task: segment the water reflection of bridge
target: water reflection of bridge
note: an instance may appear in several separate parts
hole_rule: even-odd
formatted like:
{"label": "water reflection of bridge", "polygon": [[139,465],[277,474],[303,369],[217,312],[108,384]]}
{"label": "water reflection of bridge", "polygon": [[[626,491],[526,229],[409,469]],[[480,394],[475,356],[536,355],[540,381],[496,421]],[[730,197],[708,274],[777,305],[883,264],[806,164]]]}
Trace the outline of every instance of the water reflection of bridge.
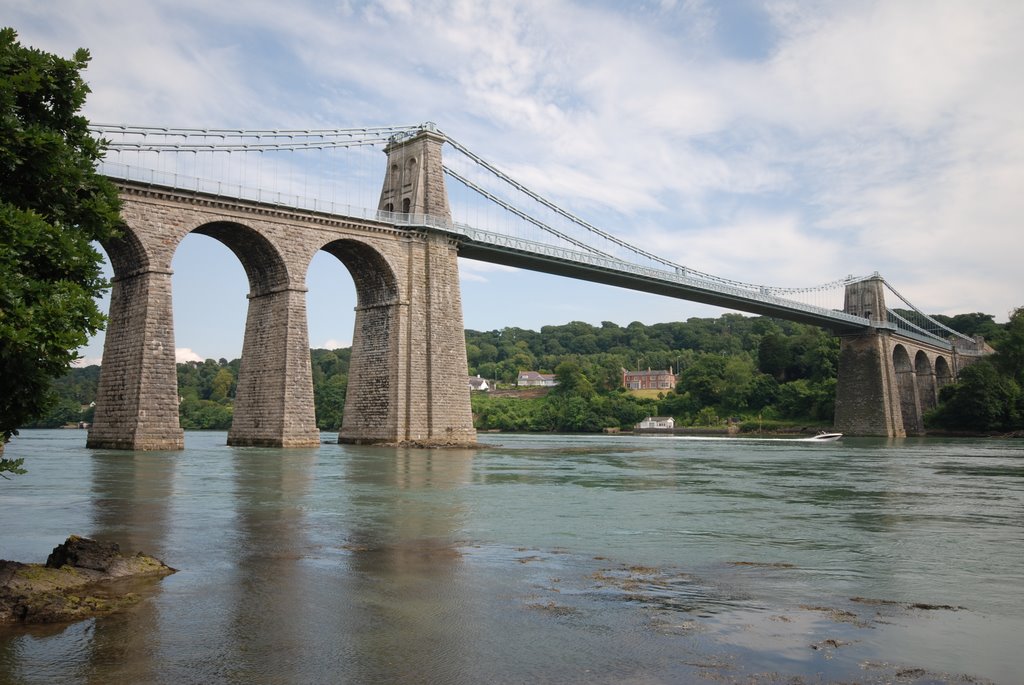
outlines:
{"label": "water reflection of bridge", "polygon": [[[129,449],[176,449],[184,443],[178,420],[170,267],[178,244],[190,232],[210,236],[232,249],[249,279],[248,311],[230,445],[299,446],[317,444],[305,302],[305,278],[311,259],[322,250],[336,257],[350,273],[358,295],[348,390],[340,441],[455,444],[475,441],[465,377],[466,361],[457,260],[460,256],[824,326],[842,336],[836,415],[837,428],[851,434],[898,436],[922,431],[922,413],[935,404],[940,387],[956,377],[959,368],[982,352],[981,346],[925,316],[878,275],[842,279],[814,288],[778,288],[732,281],[677,264],[629,244],[544,199],[429,124],[424,126],[330,131],[222,131],[96,126],[121,156],[134,155],[134,165],[108,164],[103,169],[121,188],[125,229],[121,238],[105,246],[115,274],[95,422],[90,432],[89,446]],[[383,145],[388,160],[376,210],[266,188],[263,178],[269,155],[342,152],[364,160],[363,148]],[[502,220],[478,226],[452,218],[467,197],[484,204]],[[307,161],[274,168],[274,177],[307,175],[301,188],[324,187],[307,179],[319,163]],[[203,158],[232,159],[216,166],[227,180],[199,180]],[[184,162],[191,174],[164,171],[167,155]],[[459,192],[450,198],[446,178],[454,180]],[[887,307],[886,297],[895,297],[903,307]]]}

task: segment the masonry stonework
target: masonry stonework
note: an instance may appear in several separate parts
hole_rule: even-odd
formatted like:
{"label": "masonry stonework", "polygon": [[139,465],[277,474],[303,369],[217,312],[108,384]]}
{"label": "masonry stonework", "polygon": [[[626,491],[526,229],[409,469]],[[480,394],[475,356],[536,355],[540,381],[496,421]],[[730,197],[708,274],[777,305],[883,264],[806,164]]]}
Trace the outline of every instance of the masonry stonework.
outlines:
{"label": "masonry stonework", "polygon": [[412,136],[395,139],[384,149],[388,156],[388,166],[379,204],[380,211],[405,214],[428,215],[433,217],[450,219],[450,209],[442,168],[442,149],[445,139],[441,134],[429,129]]}
{"label": "masonry stonework", "polygon": [[840,353],[835,404],[835,429],[848,435],[898,437],[905,436],[897,391],[891,359],[887,352],[888,345],[881,334],[868,333],[840,337]]}
{"label": "masonry stonework", "polygon": [[956,379],[958,368],[992,351],[981,341],[971,343],[955,342],[947,349],[902,335],[888,324],[882,278],[876,277],[848,285],[845,297],[845,312],[871,319],[873,325],[867,331],[840,336],[840,354],[835,405],[835,428],[845,434],[863,436],[901,437],[924,434],[924,414],[936,405],[940,388]]}
{"label": "masonry stonework", "polygon": [[[456,245],[442,236],[411,229],[405,233],[401,251],[404,259],[394,256],[392,273],[403,273],[393,289],[370,290],[359,302],[345,412],[339,440],[347,443],[391,441],[386,435],[400,435],[399,441],[430,445],[465,444],[476,440],[465,377],[467,370]],[[412,137],[394,141],[387,147],[388,173],[383,183],[379,207],[382,212],[421,215],[444,221],[451,221],[441,162],[443,137],[429,130]]]}
{"label": "masonry stonework", "polygon": [[93,448],[139,450],[183,449],[183,434],[178,421],[177,380],[174,351],[170,271],[137,272],[114,280],[111,295],[109,321],[102,362],[101,380],[98,388],[94,421],[88,435],[87,446]]}

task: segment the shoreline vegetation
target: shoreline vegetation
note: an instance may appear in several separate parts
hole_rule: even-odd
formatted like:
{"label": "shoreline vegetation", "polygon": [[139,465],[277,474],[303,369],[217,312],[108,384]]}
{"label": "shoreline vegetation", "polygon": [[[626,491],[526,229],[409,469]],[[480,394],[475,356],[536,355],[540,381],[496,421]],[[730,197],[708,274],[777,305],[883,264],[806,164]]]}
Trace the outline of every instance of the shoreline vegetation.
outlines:
{"label": "shoreline vegetation", "polygon": [[[755,438],[760,437],[796,437],[811,436],[820,431],[830,431],[833,427],[825,425],[808,425],[759,430],[753,427],[742,425],[738,429],[723,427],[685,427],[669,429],[653,428],[636,428],[625,430],[615,429],[602,431],[604,435],[627,435],[718,437]],[[1024,438],[1024,430],[1006,431],[972,431],[932,429],[921,435],[911,436],[915,439],[921,438],[1016,439]],[[378,446],[391,447],[406,447],[432,449],[441,447],[475,449],[479,448],[478,443],[453,443],[449,444],[423,443],[412,441],[403,443],[383,443]],[[484,434],[566,434],[554,431],[539,432],[492,429],[478,431]],[[84,430],[89,426],[75,425],[64,425],[56,428],[67,430]],[[192,430],[216,432],[226,430],[219,428],[191,429]],[[576,433],[580,435],[593,435],[593,433]],[[334,444],[333,440],[323,441],[328,444]]]}
{"label": "shoreline vegetation", "polygon": [[[599,327],[581,322],[542,327],[539,332],[511,327],[487,332],[466,330],[467,376],[488,380],[489,392],[471,391],[474,425],[479,432],[576,433],[631,432],[645,417],[673,417],[676,431],[780,435],[832,429],[840,341],[822,328],[764,317],[724,314],[717,318],[692,318],[684,322],[647,325],[635,321],[624,327],[605,321]],[[939,318],[965,335],[982,335],[997,353],[962,369],[958,381],[941,389],[938,406],[925,416],[927,434],[946,437],[1020,436],[1024,423],[1024,308],[1016,309],[1007,324],[996,324],[992,315],[978,313]],[[240,360],[210,360],[177,364],[180,423],[185,430],[227,430],[231,424]],[[310,350],[317,428],[337,432],[342,422],[352,348]],[[58,399],[50,413],[24,428],[86,427],[91,421],[100,367],[73,368],[53,385]],[[671,370],[677,379],[674,387],[655,390],[628,390],[622,386],[624,370]],[[527,370],[553,374],[559,383],[553,387],[518,387],[517,376]]]}

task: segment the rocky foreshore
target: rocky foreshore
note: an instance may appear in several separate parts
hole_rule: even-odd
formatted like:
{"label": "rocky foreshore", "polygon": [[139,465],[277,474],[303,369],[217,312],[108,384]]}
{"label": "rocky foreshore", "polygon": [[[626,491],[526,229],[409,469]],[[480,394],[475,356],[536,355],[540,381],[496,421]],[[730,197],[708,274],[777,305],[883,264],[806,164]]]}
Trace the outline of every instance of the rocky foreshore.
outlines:
{"label": "rocky foreshore", "polygon": [[124,555],[117,544],[72,535],[54,549],[44,564],[30,564],[0,559],[0,624],[29,623],[52,623],[76,620],[108,613],[136,603],[140,598],[124,581],[146,578],[158,578],[174,573],[174,569],[155,558],[141,553]]}

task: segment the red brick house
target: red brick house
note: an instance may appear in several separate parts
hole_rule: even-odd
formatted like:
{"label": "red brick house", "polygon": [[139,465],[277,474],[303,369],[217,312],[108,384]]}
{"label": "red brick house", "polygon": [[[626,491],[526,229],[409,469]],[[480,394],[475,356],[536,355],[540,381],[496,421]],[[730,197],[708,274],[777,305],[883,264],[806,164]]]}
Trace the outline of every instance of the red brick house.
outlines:
{"label": "red brick house", "polygon": [[622,368],[622,379],[623,387],[632,390],[659,390],[666,391],[674,389],[676,384],[676,376],[671,369],[664,370],[628,371]]}

